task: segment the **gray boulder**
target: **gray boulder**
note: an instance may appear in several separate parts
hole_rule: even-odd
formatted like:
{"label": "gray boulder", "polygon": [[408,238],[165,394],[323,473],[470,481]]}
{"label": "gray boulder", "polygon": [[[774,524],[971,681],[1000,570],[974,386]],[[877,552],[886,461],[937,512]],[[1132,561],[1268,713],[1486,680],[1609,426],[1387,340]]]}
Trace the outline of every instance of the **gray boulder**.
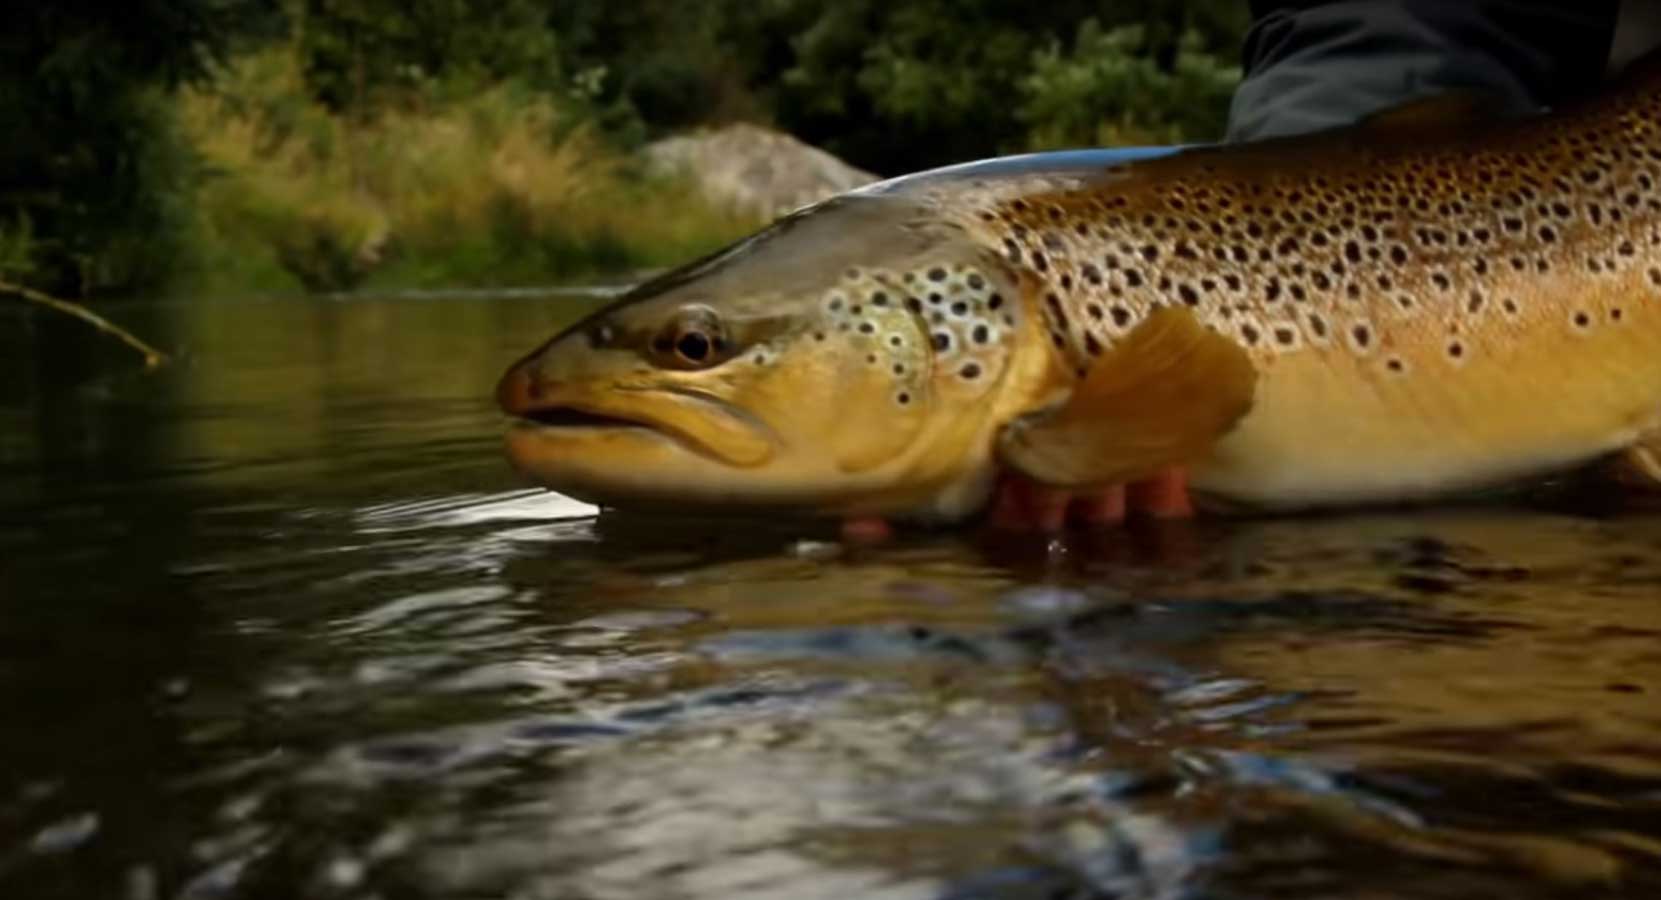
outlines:
{"label": "gray boulder", "polygon": [[787,134],[752,124],[736,124],[656,141],[642,149],[649,166],[657,172],[690,176],[714,205],[769,220],[824,199],[878,180],[877,176],[850,166],[832,155],[804,143]]}

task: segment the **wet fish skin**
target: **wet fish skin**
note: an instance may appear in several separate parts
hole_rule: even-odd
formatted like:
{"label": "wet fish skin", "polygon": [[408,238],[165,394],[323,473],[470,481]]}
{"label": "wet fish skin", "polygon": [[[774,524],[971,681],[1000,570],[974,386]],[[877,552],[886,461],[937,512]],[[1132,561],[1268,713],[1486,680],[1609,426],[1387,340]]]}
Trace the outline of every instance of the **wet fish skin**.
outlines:
{"label": "wet fish skin", "polygon": [[[544,385],[544,397],[504,388],[504,407],[514,414],[571,404],[578,394],[638,420],[656,421],[647,383],[700,394],[766,452],[766,462],[738,464],[696,441],[666,439],[661,426],[625,438],[600,430],[521,429],[509,443],[516,465],[554,488],[604,501],[773,505],[827,513],[957,518],[979,507],[1000,464],[1049,484],[1085,488],[1124,479],[1153,463],[1190,466],[1195,489],[1229,506],[1287,508],[1424,498],[1549,471],[1631,448],[1646,455],[1661,407],[1661,69],[1651,60],[1602,98],[1538,118],[1485,121],[1466,97],[1426,101],[1340,131],[1239,146],[1139,153],[1134,161],[1102,165],[1087,154],[1042,155],[924,174],[875,186],[796,215],[738,246],[641,288],[525,359],[503,385]],[[680,335],[694,306],[732,336],[728,351],[692,366],[661,339]],[[1155,386],[1181,402],[1143,403]],[[1012,435],[1039,442],[1023,455]]]}

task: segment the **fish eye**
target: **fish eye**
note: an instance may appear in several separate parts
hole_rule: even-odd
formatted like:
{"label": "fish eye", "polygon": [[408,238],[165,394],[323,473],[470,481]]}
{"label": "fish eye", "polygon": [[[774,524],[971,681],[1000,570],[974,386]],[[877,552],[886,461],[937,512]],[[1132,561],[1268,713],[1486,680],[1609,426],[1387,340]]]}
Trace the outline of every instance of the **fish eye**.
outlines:
{"label": "fish eye", "polygon": [[703,368],[717,364],[726,357],[729,343],[720,319],[711,309],[701,306],[692,306],[681,310],[654,338],[651,345],[653,353],[664,365],[681,368]]}
{"label": "fish eye", "polygon": [[693,330],[683,332],[675,343],[675,350],[687,361],[695,363],[702,363],[707,357],[711,349],[711,340],[701,332]]}

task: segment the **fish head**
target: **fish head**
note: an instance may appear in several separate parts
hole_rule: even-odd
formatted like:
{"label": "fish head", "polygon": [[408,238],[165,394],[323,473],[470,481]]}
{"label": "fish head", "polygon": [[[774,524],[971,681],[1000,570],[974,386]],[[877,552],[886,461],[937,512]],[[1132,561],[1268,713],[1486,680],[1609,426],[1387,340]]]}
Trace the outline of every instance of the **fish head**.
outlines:
{"label": "fish head", "polygon": [[931,518],[957,517],[979,503],[989,486],[993,429],[1022,323],[1017,277],[1001,259],[914,200],[852,195],[791,216],[730,248],[644,284],[553,338],[509,369],[497,391],[502,409],[517,420],[506,441],[514,467],[552,490],[608,507],[767,507],[821,514],[873,514]]}

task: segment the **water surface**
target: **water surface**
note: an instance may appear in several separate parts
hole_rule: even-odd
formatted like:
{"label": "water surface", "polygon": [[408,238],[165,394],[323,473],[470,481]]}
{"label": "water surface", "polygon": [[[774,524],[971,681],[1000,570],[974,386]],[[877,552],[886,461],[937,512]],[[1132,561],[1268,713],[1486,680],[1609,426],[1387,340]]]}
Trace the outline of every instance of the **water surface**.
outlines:
{"label": "water surface", "polygon": [[23,898],[1368,898],[1655,898],[1661,890],[1661,517],[1537,502],[1369,515],[1131,527],[1053,543],[961,534],[912,535],[880,548],[842,548],[831,533],[768,522],[671,521],[613,516],[519,485],[503,463],[489,387],[506,364],[593,300],[523,297],[148,304],[116,310],[123,320],[184,358],[155,376],[69,322],[0,317],[0,896]]}

